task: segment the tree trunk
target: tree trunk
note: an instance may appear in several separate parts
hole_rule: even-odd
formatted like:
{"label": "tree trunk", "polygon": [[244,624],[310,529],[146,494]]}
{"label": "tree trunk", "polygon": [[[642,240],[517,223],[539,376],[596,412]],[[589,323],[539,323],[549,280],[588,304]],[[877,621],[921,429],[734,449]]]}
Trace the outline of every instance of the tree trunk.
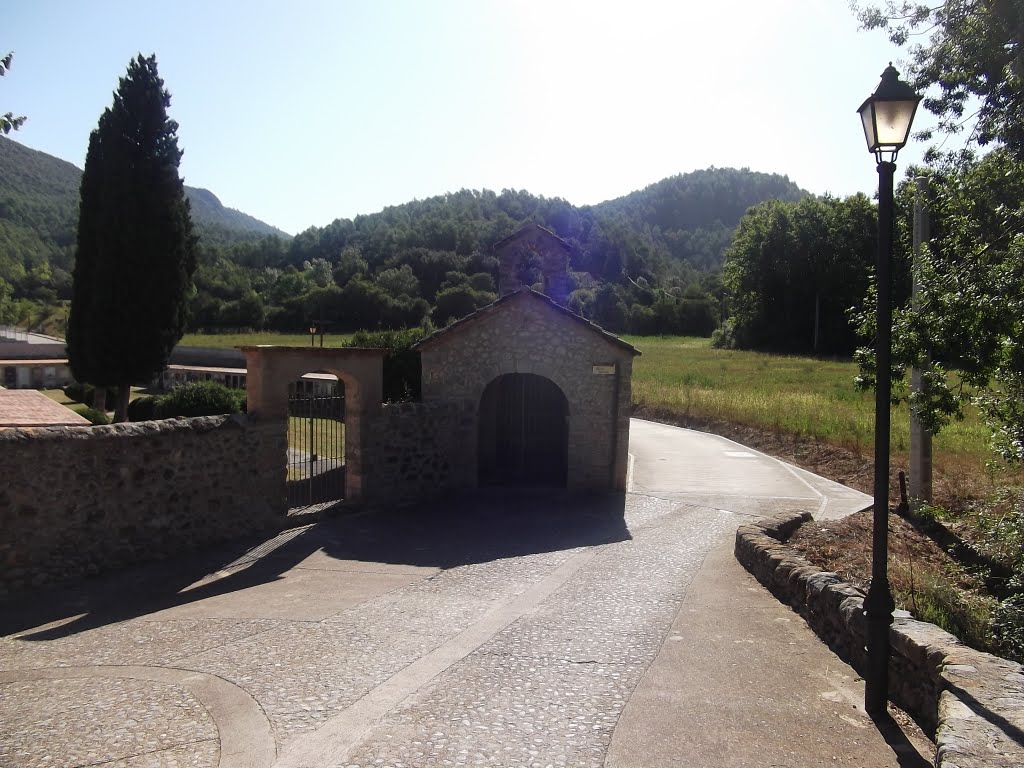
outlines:
{"label": "tree trunk", "polygon": [[820,294],[816,293],[815,298],[814,334],[813,343],[813,352],[817,354],[819,343],[820,315]]}
{"label": "tree trunk", "polygon": [[122,383],[119,387],[118,398],[113,419],[113,423],[119,423],[127,421],[127,411],[130,395],[130,384],[126,383]]}
{"label": "tree trunk", "polygon": [[106,387],[95,386],[91,407],[94,409],[103,413],[106,413]]}

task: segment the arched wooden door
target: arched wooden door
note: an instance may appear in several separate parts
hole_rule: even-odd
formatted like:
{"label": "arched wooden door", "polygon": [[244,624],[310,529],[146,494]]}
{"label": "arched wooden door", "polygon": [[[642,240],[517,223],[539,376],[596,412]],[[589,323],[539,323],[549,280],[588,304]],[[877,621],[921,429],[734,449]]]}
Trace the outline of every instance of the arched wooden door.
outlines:
{"label": "arched wooden door", "polygon": [[479,414],[479,479],[481,485],[515,484],[557,486],[566,486],[568,450],[568,403],[561,389],[547,378],[533,374],[505,374],[489,382],[481,398]]}

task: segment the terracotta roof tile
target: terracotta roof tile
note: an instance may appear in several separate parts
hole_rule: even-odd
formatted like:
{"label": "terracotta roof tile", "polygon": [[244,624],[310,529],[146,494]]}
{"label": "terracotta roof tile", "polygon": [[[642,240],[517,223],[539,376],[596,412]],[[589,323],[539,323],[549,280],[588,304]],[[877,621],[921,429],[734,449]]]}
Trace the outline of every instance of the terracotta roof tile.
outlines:
{"label": "terracotta roof tile", "polygon": [[0,428],[9,427],[89,426],[90,422],[75,412],[51,399],[41,392],[34,390],[12,390],[0,389]]}

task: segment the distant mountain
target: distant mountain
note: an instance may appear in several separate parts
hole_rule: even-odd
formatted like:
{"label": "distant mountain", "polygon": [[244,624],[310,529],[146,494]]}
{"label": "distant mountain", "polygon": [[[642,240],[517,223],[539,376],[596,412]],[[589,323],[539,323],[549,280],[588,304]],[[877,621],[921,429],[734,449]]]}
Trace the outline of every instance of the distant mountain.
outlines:
{"label": "distant mountain", "polygon": [[[769,199],[796,201],[808,194],[785,176],[728,168],[711,168],[667,178],[643,189],[596,205],[576,206],[563,199],[539,197],[524,190],[461,190],[310,228],[292,237],[252,217],[224,207],[212,192],[186,187],[201,247],[190,311],[192,328],[269,328],[288,331],[306,328],[312,316],[330,323],[335,330],[418,326],[428,317],[439,325],[494,300],[499,271],[491,247],[529,222],[551,229],[568,244],[574,290],[568,299],[573,310],[615,332],[709,334],[722,317],[724,292],[719,272],[736,226],[749,207]],[[33,327],[60,327],[60,315],[46,315],[70,296],[81,171],[71,164],[0,137],[0,317]],[[523,282],[536,283],[539,266],[528,258],[521,264]]]}
{"label": "distant mountain", "polygon": [[246,233],[262,237],[268,235],[272,235],[287,239],[291,237],[288,233],[238,210],[223,206],[215,194],[205,189],[186,186],[185,193],[190,201],[192,218],[197,227],[219,227],[238,234]]}
{"label": "distant mountain", "polygon": [[467,256],[475,252],[487,253],[492,245],[527,222],[539,223],[555,232],[573,246],[573,268],[607,280],[621,280],[623,268],[632,276],[646,272],[648,279],[683,264],[703,273],[719,269],[736,225],[750,206],[771,199],[795,201],[809,195],[787,177],[742,169],[712,168],[666,178],[641,190],[599,204],[578,207],[560,198],[543,198],[522,190],[463,190],[386,208],[378,213],[337,220],[323,227],[312,227],[296,236],[289,248],[288,261],[297,266],[316,257],[334,263],[346,248],[356,248],[372,269],[410,262],[409,252],[416,249]]}
{"label": "distant mountain", "polygon": [[[16,260],[24,269],[30,269],[41,261],[47,261],[55,268],[70,271],[73,261],[73,248],[76,237],[81,170],[72,164],[43,152],[28,148],[12,140],[0,136],[0,278],[5,278],[5,272],[19,271],[9,263]],[[289,238],[287,233],[246,214],[223,206],[211,191],[186,186],[185,191],[192,205],[192,218],[201,239],[220,245],[248,242],[270,235]]]}

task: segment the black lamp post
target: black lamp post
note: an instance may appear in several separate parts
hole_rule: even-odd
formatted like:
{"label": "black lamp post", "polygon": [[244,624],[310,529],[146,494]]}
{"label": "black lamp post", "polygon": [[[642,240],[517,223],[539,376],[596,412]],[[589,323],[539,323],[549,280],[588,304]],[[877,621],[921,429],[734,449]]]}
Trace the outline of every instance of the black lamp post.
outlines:
{"label": "black lamp post", "polygon": [[893,239],[893,180],[897,153],[907,143],[914,115],[921,98],[910,85],[900,80],[898,71],[890,64],[882,74],[878,88],[859,108],[868,149],[876,157],[879,180],[878,242],[876,271],[877,289],[875,440],[873,499],[872,577],[866,601],[868,669],[865,679],[865,710],[874,717],[884,716],[887,711],[890,648],[889,631],[895,606],[888,579],[888,520],[890,439],[891,359],[891,328],[890,267]]}
{"label": "black lamp post", "polygon": [[314,340],[317,333],[319,329],[317,324],[311,322],[308,329],[309,331],[311,343],[311,347],[315,346],[314,345]]}

